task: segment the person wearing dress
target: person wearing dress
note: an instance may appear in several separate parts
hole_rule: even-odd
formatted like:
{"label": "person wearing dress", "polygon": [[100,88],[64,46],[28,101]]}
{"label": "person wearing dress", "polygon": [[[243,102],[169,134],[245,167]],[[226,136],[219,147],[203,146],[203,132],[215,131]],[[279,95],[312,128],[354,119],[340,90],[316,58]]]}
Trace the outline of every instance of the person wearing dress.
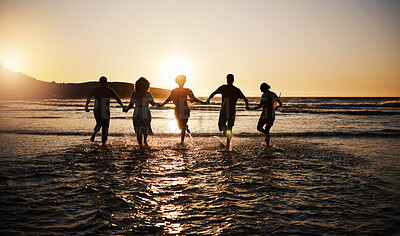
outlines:
{"label": "person wearing dress", "polygon": [[148,146],[147,139],[148,135],[153,135],[153,132],[151,128],[151,115],[149,107],[149,103],[154,106],[159,106],[160,104],[154,102],[154,100],[150,92],[149,93],[150,84],[146,78],[142,77],[135,82],[135,88],[132,94],[130,102],[128,106],[124,110],[125,114],[127,112],[134,106],[133,120],[133,124],[139,146],[142,148],[144,146]]}

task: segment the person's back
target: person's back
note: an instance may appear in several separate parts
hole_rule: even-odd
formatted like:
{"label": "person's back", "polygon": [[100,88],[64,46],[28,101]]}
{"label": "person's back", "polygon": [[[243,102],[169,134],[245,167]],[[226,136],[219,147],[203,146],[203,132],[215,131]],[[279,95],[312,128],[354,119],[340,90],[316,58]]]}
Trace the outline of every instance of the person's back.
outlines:
{"label": "person's back", "polygon": [[263,101],[262,105],[263,111],[262,109],[262,114],[270,120],[275,118],[275,101],[279,100],[278,96],[273,92],[268,90],[262,94],[261,100]]}
{"label": "person's back", "polygon": [[236,105],[238,99],[240,98],[245,99],[245,97],[241,90],[235,86],[231,84],[221,85],[217,90],[217,93],[220,93],[222,96],[222,106],[229,106],[230,110],[234,111],[233,110]]}
{"label": "person's back", "polygon": [[178,126],[181,131],[181,143],[183,143],[185,134],[186,131],[190,133],[187,123],[190,116],[190,109],[187,103],[188,99],[192,102],[199,102],[205,105],[205,103],[201,101],[196,98],[191,90],[183,87],[186,81],[186,76],[182,75],[178,75],[175,79],[175,82],[180,86],[172,90],[170,96],[160,105],[163,106],[170,101],[173,101],[175,108],[175,115],[178,125]]}
{"label": "person's back", "polygon": [[270,130],[274,123],[275,117],[275,108],[283,106],[282,105],[282,103],[277,95],[273,92],[269,90],[270,86],[266,83],[262,83],[260,87],[261,92],[263,92],[259,105],[252,109],[256,110],[262,107],[262,112],[260,116],[260,118],[257,125],[257,130],[265,134],[266,134],[266,139],[265,137],[266,145],[269,146],[270,136]]}
{"label": "person's back", "polygon": [[225,136],[228,129],[231,132],[234,125],[236,109],[237,100],[240,98],[244,100],[246,104],[246,109],[248,109],[248,100],[244,95],[241,90],[233,85],[234,79],[234,74],[228,74],[226,78],[227,80],[227,84],[221,86],[211,94],[207,100],[208,104],[212,98],[217,94],[222,94],[222,99],[221,108],[218,122],[219,130],[224,132]]}
{"label": "person's back", "polygon": [[137,93],[134,90],[131,97],[132,104],[133,103],[136,108],[140,107],[144,107],[148,108],[150,103],[151,104],[154,101],[152,96],[150,92],[146,92],[142,97]]}
{"label": "person's back", "polygon": [[101,86],[95,88],[91,93],[91,95],[95,98],[95,102],[94,106],[95,112],[97,111],[101,111],[103,115],[110,115],[110,98],[117,98],[115,91],[110,88],[106,86],[101,85]]}
{"label": "person's back", "polygon": [[179,87],[174,89],[171,92],[171,97],[173,102],[175,106],[182,108],[184,107],[188,107],[188,102],[187,104],[188,98],[193,97],[193,93],[190,89],[181,87]]}
{"label": "person's back", "polygon": [[90,111],[88,106],[92,97],[96,98],[95,99],[94,110],[94,114],[96,122],[96,127],[95,125],[94,131],[90,139],[92,141],[94,141],[97,132],[99,132],[102,127],[102,144],[104,145],[107,140],[109,123],[110,119],[110,98],[115,98],[122,108],[125,109],[120,99],[114,90],[106,86],[107,84],[107,78],[103,76],[99,80],[100,86],[93,89],[89,95],[86,102],[85,111],[88,112]]}

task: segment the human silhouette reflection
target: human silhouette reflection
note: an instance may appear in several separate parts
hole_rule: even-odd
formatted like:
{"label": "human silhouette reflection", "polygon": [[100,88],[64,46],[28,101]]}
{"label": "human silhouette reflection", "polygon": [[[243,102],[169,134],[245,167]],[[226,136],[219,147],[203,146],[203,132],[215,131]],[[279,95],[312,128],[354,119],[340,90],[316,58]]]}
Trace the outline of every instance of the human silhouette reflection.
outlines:
{"label": "human silhouette reflection", "polygon": [[153,132],[151,128],[151,115],[149,107],[149,104],[156,106],[160,106],[160,103],[155,103],[153,97],[149,91],[150,87],[150,84],[146,78],[142,77],[135,82],[135,90],[133,91],[129,105],[124,110],[125,113],[129,111],[134,105],[135,107],[133,115],[133,122],[134,128],[137,138],[138,143],[141,148],[148,146],[147,139],[148,135],[153,135]]}
{"label": "human silhouette reflection", "polygon": [[175,82],[180,86],[172,90],[170,96],[160,105],[163,106],[169,102],[173,101],[175,108],[175,115],[178,125],[178,126],[181,131],[181,143],[185,142],[184,141],[186,131],[190,134],[187,123],[190,116],[190,109],[187,102],[189,97],[189,102],[198,102],[202,104],[207,104],[201,101],[195,97],[192,91],[188,88],[183,87],[186,82],[186,76],[182,75],[178,75],[175,79]]}
{"label": "human silhouette reflection", "polygon": [[248,99],[244,95],[241,90],[233,85],[234,79],[234,74],[228,74],[226,78],[227,80],[227,84],[221,86],[211,94],[207,100],[208,105],[211,99],[217,94],[222,94],[222,100],[218,124],[219,130],[223,132],[223,133],[227,138],[227,147],[229,147],[231,138],[233,136],[232,131],[233,126],[235,121],[236,107],[237,100],[240,98],[244,100],[246,105],[246,109],[249,109]]}
{"label": "human silhouette reflection", "polygon": [[90,111],[88,107],[92,97],[96,98],[95,99],[94,108],[94,115],[96,122],[96,126],[94,127],[94,131],[90,139],[93,142],[95,138],[97,132],[99,132],[102,127],[102,145],[105,146],[108,136],[108,132],[110,120],[110,98],[114,98],[118,102],[123,109],[124,106],[120,99],[113,89],[107,86],[107,78],[103,75],[99,80],[100,85],[92,90],[87,99],[85,107],[85,111],[88,112]]}
{"label": "human silhouette reflection", "polygon": [[261,92],[263,92],[260,102],[258,106],[253,108],[253,110],[256,110],[262,107],[263,109],[257,125],[257,130],[265,134],[266,134],[265,141],[268,148],[271,145],[269,144],[270,140],[270,130],[273,125],[275,118],[275,109],[281,107],[282,103],[277,95],[273,92],[269,90],[271,86],[266,83],[262,83],[260,87]]}

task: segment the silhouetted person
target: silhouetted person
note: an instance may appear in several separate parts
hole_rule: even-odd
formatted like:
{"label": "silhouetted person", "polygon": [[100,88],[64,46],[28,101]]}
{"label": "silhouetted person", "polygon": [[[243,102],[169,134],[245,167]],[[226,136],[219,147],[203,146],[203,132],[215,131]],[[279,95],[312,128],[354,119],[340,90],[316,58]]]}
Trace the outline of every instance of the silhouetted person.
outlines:
{"label": "silhouetted person", "polygon": [[246,109],[249,109],[248,103],[248,99],[244,95],[241,90],[233,85],[234,79],[234,74],[228,74],[226,78],[227,80],[227,84],[221,86],[211,94],[207,100],[207,103],[210,103],[210,100],[217,94],[222,94],[222,100],[218,124],[219,130],[222,131],[227,138],[227,145],[229,148],[230,142],[232,135],[232,129],[234,125],[236,110],[236,104],[238,99],[240,98],[244,100],[246,105]]}
{"label": "silhouetted person", "polygon": [[[275,109],[282,106],[282,103],[277,95],[273,92],[269,90],[271,86],[266,83],[262,83],[260,87],[260,89],[263,93],[260,102],[258,106],[252,109],[256,110],[262,107],[263,109],[257,125],[257,130],[267,135],[265,139],[267,147],[268,145],[269,147],[270,135],[269,131],[273,125],[275,118]],[[276,105],[277,102],[280,105]]]}
{"label": "silhouetted person", "polygon": [[99,132],[102,127],[102,144],[104,147],[107,140],[109,124],[110,120],[110,98],[114,98],[118,102],[123,109],[124,107],[120,99],[113,89],[107,87],[107,78],[103,76],[99,80],[100,86],[92,90],[87,99],[85,109],[86,113],[90,111],[88,107],[92,97],[96,98],[95,99],[94,108],[94,115],[96,120],[96,124],[93,134],[90,139],[93,142],[95,138],[97,132]]}
{"label": "silhouetted person", "polygon": [[151,128],[151,115],[149,107],[149,103],[154,106],[159,106],[160,104],[154,102],[154,100],[150,92],[149,93],[150,84],[146,78],[142,77],[136,81],[135,85],[135,89],[132,94],[130,102],[127,108],[124,109],[124,112],[128,112],[135,105],[133,116],[133,122],[134,128],[139,146],[142,148],[143,144],[148,147],[147,140],[148,135],[153,135],[153,132]]}
{"label": "silhouetted person", "polygon": [[180,86],[172,90],[170,96],[160,105],[162,106],[171,101],[173,101],[175,108],[175,115],[178,125],[178,126],[181,131],[181,143],[185,142],[184,141],[186,131],[190,134],[187,123],[190,116],[190,109],[187,102],[189,97],[191,102],[198,102],[204,104],[206,103],[196,98],[193,93],[189,88],[185,88],[183,87],[186,81],[186,77],[183,75],[179,75],[175,78],[175,82]]}

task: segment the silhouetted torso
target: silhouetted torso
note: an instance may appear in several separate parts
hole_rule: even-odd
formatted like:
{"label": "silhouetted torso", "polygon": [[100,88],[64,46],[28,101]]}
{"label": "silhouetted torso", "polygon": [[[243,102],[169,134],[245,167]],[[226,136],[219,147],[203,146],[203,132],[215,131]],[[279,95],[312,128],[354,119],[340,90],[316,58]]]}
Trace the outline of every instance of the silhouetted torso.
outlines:
{"label": "silhouetted torso", "polygon": [[224,109],[224,108],[229,110],[231,112],[235,111],[235,107],[238,99],[241,98],[245,98],[245,97],[241,90],[238,88],[232,85],[221,85],[216,91],[216,93],[220,93],[222,96],[222,101],[221,108]]}
{"label": "silhouetted torso", "polygon": [[188,97],[191,98],[195,97],[194,96],[193,93],[190,89],[186,88],[176,88],[171,91],[171,98],[177,109],[182,108],[188,107],[188,102],[187,104]]}
{"label": "silhouetted torso", "polygon": [[267,117],[269,119],[274,119],[275,117],[275,105],[274,107],[275,102],[278,98],[278,97],[274,92],[270,91],[263,93],[261,99],[263,102],[263,108],[262,115],[263,117]]}
{"label": "silhouetted torso", "polygon": [[90,96],[93,96],[95,98],[94,111],[96,113],[109,116],[110,114],[110,98],[114,98],[117,99],[118,97],[114,90],[106,86],[99,86],[92,90]]}

